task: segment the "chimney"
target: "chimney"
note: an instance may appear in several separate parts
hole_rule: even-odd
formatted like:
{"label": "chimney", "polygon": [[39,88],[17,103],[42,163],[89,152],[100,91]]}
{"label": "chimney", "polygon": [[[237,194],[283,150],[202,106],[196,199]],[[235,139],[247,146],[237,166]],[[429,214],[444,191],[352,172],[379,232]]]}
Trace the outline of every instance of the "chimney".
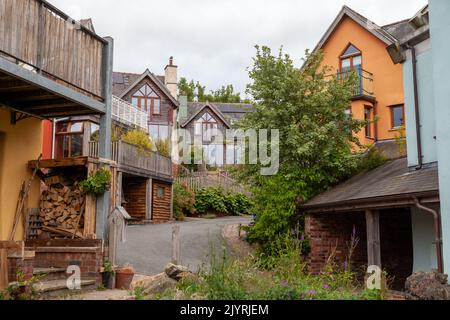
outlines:
{"label": "chimney", "polygon": [[178,87],[178,77],[177,72],[178,67],[177,66],[173,64],[173,59],[172,55],[169,59],[169,63],[165,68],[165,84],[169,91],[175,99],[176,97],[177,99]]}

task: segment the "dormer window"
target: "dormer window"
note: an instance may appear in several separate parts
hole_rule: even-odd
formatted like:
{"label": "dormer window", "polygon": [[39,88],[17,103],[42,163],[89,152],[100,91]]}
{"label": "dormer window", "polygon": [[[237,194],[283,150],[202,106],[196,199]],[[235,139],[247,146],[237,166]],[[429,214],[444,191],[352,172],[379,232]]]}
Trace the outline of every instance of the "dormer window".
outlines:
{"label": "dormer window", "polygon": [[342,73],[344,73],[349,72],[354,70],[356,71],[360,69],[362,65],[362,54],[360,50],[353,45],[349,44],[340,57],[340,68]]}
{"label": "dormer window", "polygon": [[135,93],[132,97],[132,105],[138,108],[143,111],[151,114],[152,115],[161,115],[161,101],[160,97],[156,94],[148,84],[145,84],[137,91]]}

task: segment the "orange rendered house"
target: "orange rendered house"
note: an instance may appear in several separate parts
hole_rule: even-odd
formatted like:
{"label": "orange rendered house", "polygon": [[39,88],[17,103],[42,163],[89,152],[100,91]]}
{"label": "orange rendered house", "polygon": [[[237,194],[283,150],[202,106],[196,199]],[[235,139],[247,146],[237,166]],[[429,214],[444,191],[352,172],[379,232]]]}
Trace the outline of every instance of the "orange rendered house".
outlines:
{"label": "orange rendered house", "polygon": [[360,120],[369,120],[374,121],[359,132],[355,133],[363,145],[368,146],[375,144],[381,145],[385,142],[393,141],[396,137],[400,136],[404,127],[404,105],[402,68],[398,65],[394,65],[387,51],[387,47],[397,42],[397,38],[401,37],[403,21],[382,27],[377,25],[344,5],[344,7],[320,41],[314,51],[322,50],[324,54],[323,66],[331,66],[333,73],[341,77],[353,71],[358,75],[358,84],[351,102],[351,117]]}

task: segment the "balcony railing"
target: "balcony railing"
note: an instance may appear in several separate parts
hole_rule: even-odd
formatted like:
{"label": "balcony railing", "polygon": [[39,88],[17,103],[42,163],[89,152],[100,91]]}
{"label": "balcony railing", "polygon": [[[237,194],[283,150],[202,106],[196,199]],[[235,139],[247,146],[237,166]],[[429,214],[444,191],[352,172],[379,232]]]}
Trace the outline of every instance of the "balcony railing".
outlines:
{"label": "balcony railing", "polygon": [[[116,161],[124,170],[133,173],[138,173],[149,174],[168,178],[172,177],[172,163],[171,159],[155,152],[151,152],[139,149],[138,147],[122,141],[117,141],[112,143],[112,160]],[[99,150],[98,142],[89,142],[89,157],[98,158]]]}
{"label": "balcony railing", "polygon": [[44,0],[0,0],[0,54],[5,56],[28,69],[41,74],[57,82],[89,96],[101,100],[105,98],[105,92],[103,79],[105,75],[104,50],[109,42],[72,20],[65,14]]}
{"label": "balcony railing", "polygon": [[373,74],[363,69],[360,66],[351,71],[339,72],[335,75],[338,79],[342,79],[346,77],[349,77],[352,73],[356,74],[357,81],[354,93],[354,96],[368,96],[372,97],[374,94],[374,78]]}
{"label": "balcony railing", "polygon": [[113,96],[112,105],[112,115],[113,119],[122,123],[128,126],[137,127],[148,133],[148,114],[140,110],[129,103],[123,100],[122,100],[115,96]]}

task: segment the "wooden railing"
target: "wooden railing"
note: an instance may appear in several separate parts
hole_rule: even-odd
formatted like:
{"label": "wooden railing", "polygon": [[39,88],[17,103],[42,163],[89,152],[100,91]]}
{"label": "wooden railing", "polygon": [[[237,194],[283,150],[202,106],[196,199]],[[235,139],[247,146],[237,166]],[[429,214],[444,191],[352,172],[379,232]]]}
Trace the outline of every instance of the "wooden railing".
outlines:
{"label": "wooden railing", "polygon": [[[134,172],[150,173],[161,176],[172,177],[172,163],[171,159],[156,152],[151,152],[139,149],[137,146],[129,144],[123,141],[117,141],[112,143],[112,160],[116,161],[121,167],[132,169]],[[99,151],[98,142],[89,142],[89,157],[98,158]]]}
{"label": "wooden railing", "polygon": [[68,16],[44,0],[0,0],[0,53],[12,58],[18,63],[30,67],[35,71],[64,85],[81,92],[99,99],[105,98],[104,81],[103,52],[107,41],[74,21]]}
{"label": "wooden railing", "polygon": [[148,133],[148,114],[140,110],[129,103],[113,95],[112,106],[112,116],[115,120],[120,122],[128,126],[138,127]]}
{"label": "wooden railing", "polygon": [[227,191],[237,193],[242,193],[250,196],[250,192],[245,189],[242,185],[232,178],[225,172],[217,171],[219,172],[203,172],[181,173],[181,175],[175,178],[175,181],[185,186],[189,189],[193,191],[198,191],[204,188],[221,188]]}

